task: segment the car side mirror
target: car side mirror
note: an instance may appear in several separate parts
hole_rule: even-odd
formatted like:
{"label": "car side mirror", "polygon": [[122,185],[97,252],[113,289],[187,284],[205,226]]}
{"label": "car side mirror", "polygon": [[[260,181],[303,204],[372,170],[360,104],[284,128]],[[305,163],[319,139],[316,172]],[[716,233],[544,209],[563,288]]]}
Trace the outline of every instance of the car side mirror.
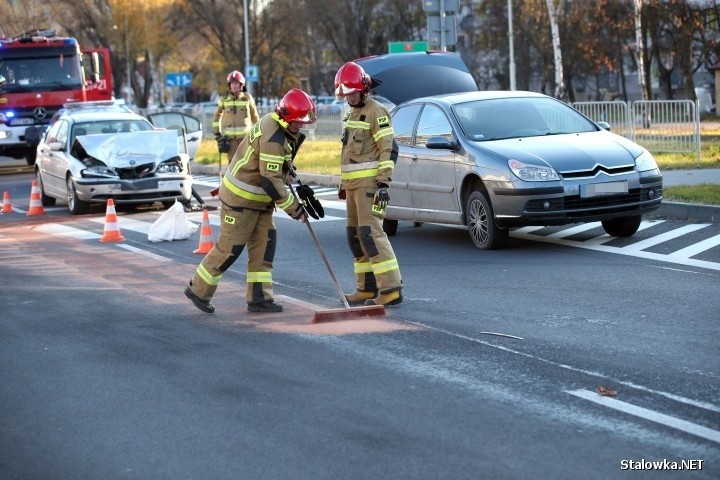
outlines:
{"label": "car side mirror", "polygon": [[611,131],[611,127],[609,123],[602,121],[599,122],[597,122],[597,125],[601,127],[603,129],[607,131]]}
{"label": "car side mirror", "polygon": [[440,136],[434,136],[429,138],[426,142],[425,147],[429,149],[438,149],[457,150],[459,147],[457,142],[448,140],[447,138]]}

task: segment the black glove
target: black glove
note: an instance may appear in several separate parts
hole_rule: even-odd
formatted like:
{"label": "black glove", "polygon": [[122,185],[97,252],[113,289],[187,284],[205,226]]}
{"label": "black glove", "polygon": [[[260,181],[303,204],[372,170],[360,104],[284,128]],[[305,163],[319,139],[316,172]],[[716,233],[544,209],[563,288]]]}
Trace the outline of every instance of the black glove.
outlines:
{"label": "black glove", "polygon": [[306,185],[301,184],[296,188],[299,197],[302,202],[303,206],[309,215],[317,220],[324,217],[324,209],[319,201],[315,198],[313,189]]}
{"label": "black glove", "polygon": [[218,149],[220,153],[228,153],[230,149],[230,144],[229,140],[227,136],[222,136],[217,139],[218,145]]}
{"label": "black glove", "polygon": [[215,132],[214,135],[216,141],[219,142],[220,142],[221,138],[222,138],[222,134],[219,132]]}
{"label": "black glove", "polygon": [[387,189],[388,188],[387,184],[382,183],[378,183],[378,189],[376,192],[373,203],[379,206],[383,211],[389,203],[390,198]]}
{"label": "black glove", "polygon": [[342,200],[345,200],[346,198],[346,190],[341,188],[339,188],[338,191],[338,198]]}

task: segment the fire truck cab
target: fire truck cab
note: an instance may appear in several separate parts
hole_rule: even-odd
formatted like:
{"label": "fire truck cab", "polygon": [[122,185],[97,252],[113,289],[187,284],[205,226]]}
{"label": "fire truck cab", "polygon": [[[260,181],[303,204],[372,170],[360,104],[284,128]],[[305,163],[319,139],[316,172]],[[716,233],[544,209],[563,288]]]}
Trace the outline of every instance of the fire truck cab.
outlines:
{"label": "fire truck cab", "polygon": [[[34,165],[37,147],[41,135],[52,117],[66,102],[87,100],[86,81],[82,63],[82,54],[76,39],[60,36],[53,30],[32,30],[10,38],[0,38],[0,155],[26,159],[29,165]],[[97,67],[92,75],[97,78]]]}

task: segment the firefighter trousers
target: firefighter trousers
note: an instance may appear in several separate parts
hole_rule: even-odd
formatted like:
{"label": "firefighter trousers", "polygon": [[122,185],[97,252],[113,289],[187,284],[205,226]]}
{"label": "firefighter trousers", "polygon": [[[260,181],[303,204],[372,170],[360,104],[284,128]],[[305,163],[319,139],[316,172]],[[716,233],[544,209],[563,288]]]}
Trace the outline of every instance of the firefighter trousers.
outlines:
{"label": "firefighter trousers", "polygon": [[238,258],[246,246],[248,251],[246,300],[250,303],[273,301],[272,278],[273,263],[277,240],[272,211],[265,211],[246,209],[230,209],[223,206],[220,212],[220,231],[218,239],[212,248],[206,255],[196,270],[190,285],[191,290],[201,299],[209,301],[214,294],[223,275]]}
{"label": "firefighter trousers", "polygon": [[376,188],[359,188],[346,191],[347,224],[347,240],[354,259],[354,268],[357,289],[363,291],[372,291],[379,290],[382,294],[402,289],[402,282],[398,263],[389,240],[382,227],[383,220],[382,216],[383,212],[373,213],[372,209]]}

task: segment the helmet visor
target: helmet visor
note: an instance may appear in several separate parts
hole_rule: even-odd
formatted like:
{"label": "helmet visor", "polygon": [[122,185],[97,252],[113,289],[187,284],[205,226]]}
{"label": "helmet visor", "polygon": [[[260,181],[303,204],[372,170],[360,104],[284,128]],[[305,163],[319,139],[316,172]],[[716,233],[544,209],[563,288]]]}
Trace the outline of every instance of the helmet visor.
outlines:
{"label": "helmet visor", "polygon": [[361,91],[358,88],[349,86],[343,83],[341,83],[336,87],[335,94],[337,96],[341,96],[341,97],[349,95],[353,93]]}

